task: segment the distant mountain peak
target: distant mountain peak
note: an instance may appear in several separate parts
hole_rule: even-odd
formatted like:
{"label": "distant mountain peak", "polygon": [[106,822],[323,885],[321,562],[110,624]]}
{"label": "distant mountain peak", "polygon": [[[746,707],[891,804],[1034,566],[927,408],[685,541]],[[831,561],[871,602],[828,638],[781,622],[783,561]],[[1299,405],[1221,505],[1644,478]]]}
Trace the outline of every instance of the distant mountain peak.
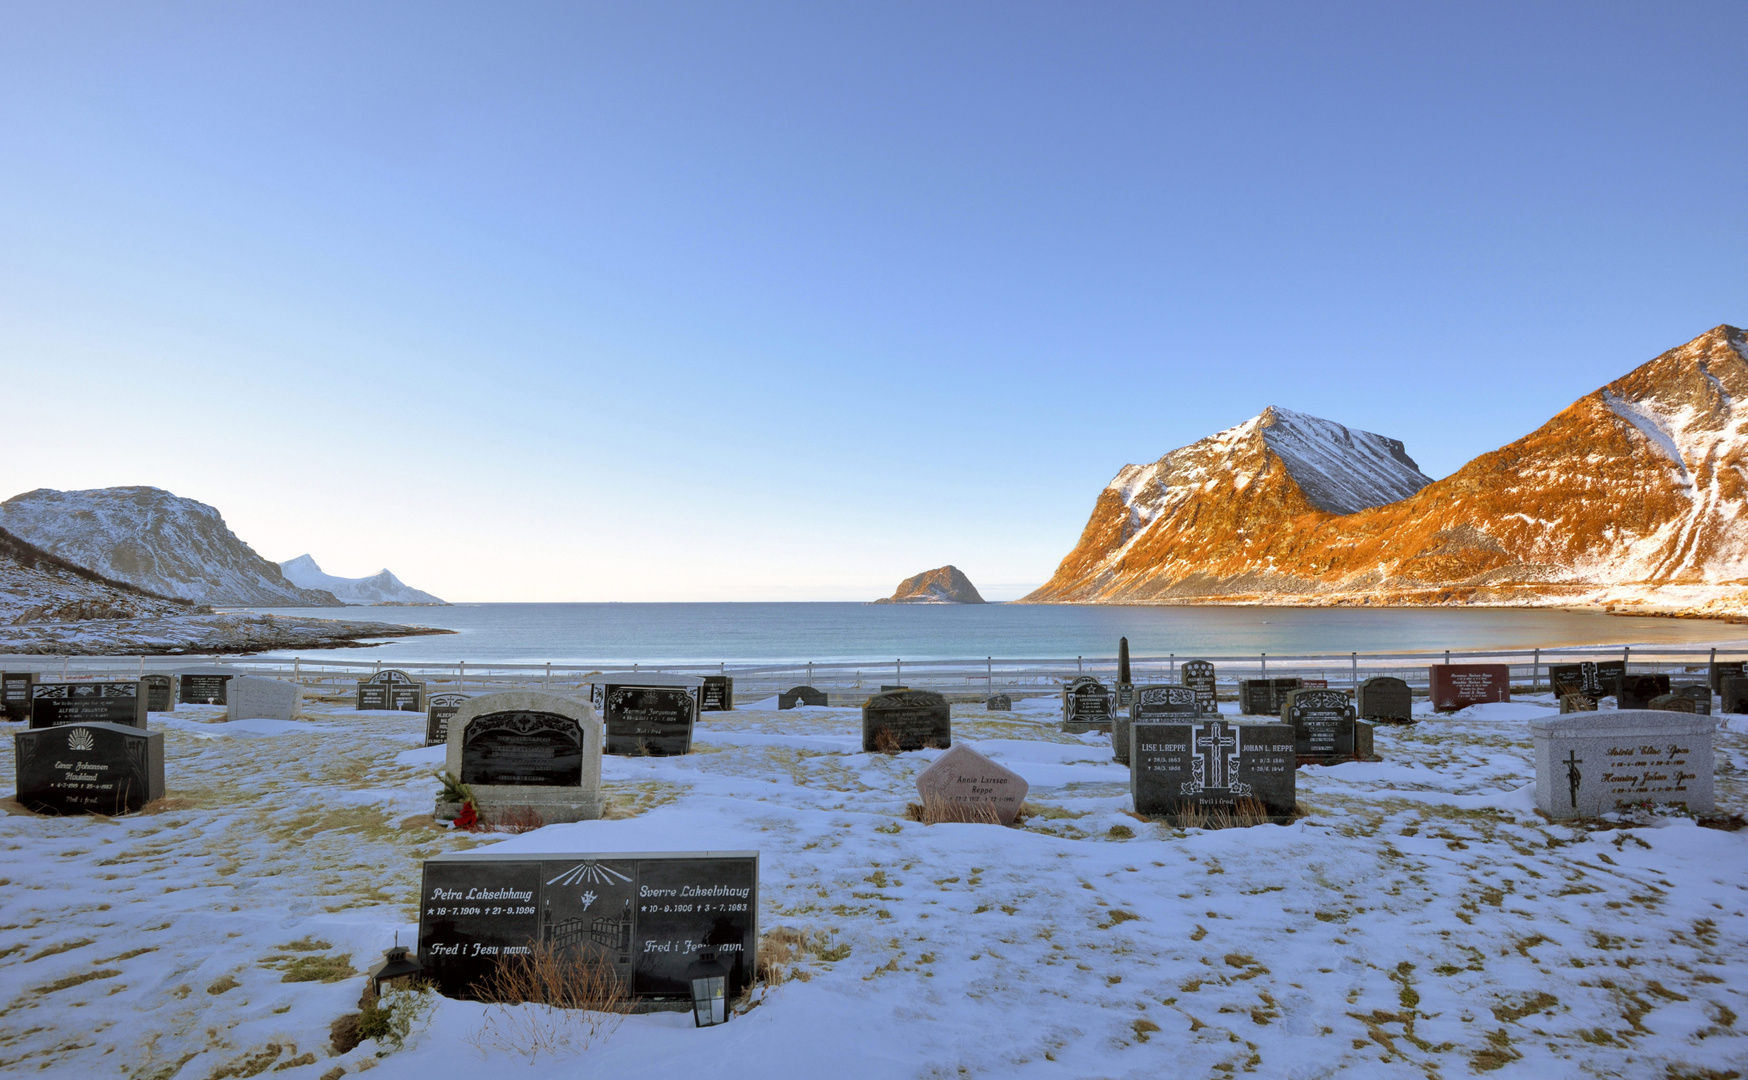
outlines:
{"label": "distant mountain peak", "polygon": [[928,603],[981,604],[985,602],[969,579],[951,564],[918,574],[904,580],[890,597],[874,601],[881,604],[892,603]]}
{"label": "distant mountain peak", "polygon": [[381,605],[385,604],[442,605],[444,601],[428,593],[407,586],[386,568],[370,576],[359,578],[346,578],[325,574],[309,553],[279,564],[286,578],[303,588],[325,590],[347,604]]}

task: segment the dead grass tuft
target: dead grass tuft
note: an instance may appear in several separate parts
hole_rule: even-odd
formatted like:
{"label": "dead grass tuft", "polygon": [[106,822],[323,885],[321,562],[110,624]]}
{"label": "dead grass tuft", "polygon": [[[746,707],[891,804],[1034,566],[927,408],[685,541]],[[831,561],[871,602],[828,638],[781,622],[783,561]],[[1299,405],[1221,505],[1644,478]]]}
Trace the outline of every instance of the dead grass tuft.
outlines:
{"label": "dead grass tuft", "polygon": [[874,741],[875,752],[890,756],[897,756],[901,751],[901,744],[896,734],[889,727],[882,727],[875,732]]}
{"label": "dead grass tuft", "polygon": [[596,957],[561,953],[548,945],[536,944],[524,955],[510,957],[496,964],[488,977],[470,988],[475,997],[489,1005],[481,1027],[467,1039],[483,1052],[495,1050],[519,1054],[533,1061],[542,1053],[555,1056],[580,1053],[596,1041],[611,1036],[632,1006],[620,981],[610,965]]}
{"label": "dead grass tuft", "polygon": [[1000,817],[992,806],[986,803],[966,802],[944,799],[937,796],[927,796],[922,803],[911,803],[907,805],[906,818],[928,825],[951,823],[1001,824]]}

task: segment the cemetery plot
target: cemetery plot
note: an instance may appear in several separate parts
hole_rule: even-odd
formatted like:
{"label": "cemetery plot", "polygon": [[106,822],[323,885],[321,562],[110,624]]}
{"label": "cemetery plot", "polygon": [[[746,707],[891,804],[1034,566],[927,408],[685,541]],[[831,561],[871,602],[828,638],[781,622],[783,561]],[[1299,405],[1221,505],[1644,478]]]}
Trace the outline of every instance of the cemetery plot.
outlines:
{"label": "cemetery plot", "polygon": [[1134,721],[1131,730],[1131,791],[1135,812],[1144,816],[1163,815],[1243,814],[1248,810],[1257,817],[1285,822],[1294,812],[1297,762],[1292,728],[1276,724],[1238,724],[1213,719],[1189,723]]}
{"label": "cemetery plot", "polygon": [[1458,711],[1473,705],[1511,700],[1509,667],[1502,664],[1479,664],[1463,665],[1451,664],[1447,665],[1432,665],[1429,670],[1430,696],[1434,710],[1438,712]]}
{"label": "cemetery plot", "polygon": [[31,687],[30,727],[42,728],[71,723],[113,723],[145,728],[147,723],[147,701],[141,680],[113,681],[35,682]]}
{"label": "cemetery plot", "polygon": [[929,691],[901,691],[877,695],[869,699],[862,709],[862,748],[864,752],[894,753],[932,748],[949,748],[952,741],[950,708],[942,695]]}
{"label": "cemetery plot", "polygon": [[1714,810],[1713,721],[1669,712],[1634,710],[1592,716],[1532,721],[1530,726],[1534,745],[1537,806],[1552,819],[1591,818],[1609,812],[1651,805],[1674,804],[1700,814]]}
{"label": "cemetery plot", "polygon": [[55,727],[27,730],[14,735],[18,803],[37,813],[115,815],[135,811],[164,795],[163,735],[131,726],[107,723],[71,723]]}
{"label": "cemetery plot", "polygon": [[424,862],[419,905],[419,955],[426,974],[446,996],[468,999],[497,963],[542,946],[570,958],[609,967],[629,994],[645,1003],[691,1001],[687,968],[708,951],[728,970],[728,992],[731,999],[750,986],[757,967],[759,856],[755,851],[623,853],[553,852],[505,854],[467,852],[440,855]]}

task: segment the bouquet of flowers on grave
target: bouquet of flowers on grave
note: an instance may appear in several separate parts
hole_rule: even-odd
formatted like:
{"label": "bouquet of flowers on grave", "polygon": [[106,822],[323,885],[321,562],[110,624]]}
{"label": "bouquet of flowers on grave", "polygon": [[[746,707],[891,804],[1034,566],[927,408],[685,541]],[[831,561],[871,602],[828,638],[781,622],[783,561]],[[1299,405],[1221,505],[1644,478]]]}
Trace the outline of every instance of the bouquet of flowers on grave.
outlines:
{"label": "bouquet of flowers on grave", "polygon": [[478,819],[471,788],[447,771],[440,771],[433,774],[442,784],[440,801],[448,803],[459,803],[462,809],[453,821],[455,828],[471,831],[476,827]]}

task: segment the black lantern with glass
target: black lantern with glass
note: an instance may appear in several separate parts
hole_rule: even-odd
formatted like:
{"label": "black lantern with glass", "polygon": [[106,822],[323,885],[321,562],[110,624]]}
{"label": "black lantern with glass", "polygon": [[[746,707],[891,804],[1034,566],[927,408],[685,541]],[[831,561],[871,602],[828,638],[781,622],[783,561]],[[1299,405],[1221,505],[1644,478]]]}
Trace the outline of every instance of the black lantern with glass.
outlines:
{"label": "black lantern with glass", "polygon": [[704,952],[688,968],[688,977],[690,982],[696,1027],[713,1026],[727,1021],[726,988],[728,969],[718,961],[714,953]]}

